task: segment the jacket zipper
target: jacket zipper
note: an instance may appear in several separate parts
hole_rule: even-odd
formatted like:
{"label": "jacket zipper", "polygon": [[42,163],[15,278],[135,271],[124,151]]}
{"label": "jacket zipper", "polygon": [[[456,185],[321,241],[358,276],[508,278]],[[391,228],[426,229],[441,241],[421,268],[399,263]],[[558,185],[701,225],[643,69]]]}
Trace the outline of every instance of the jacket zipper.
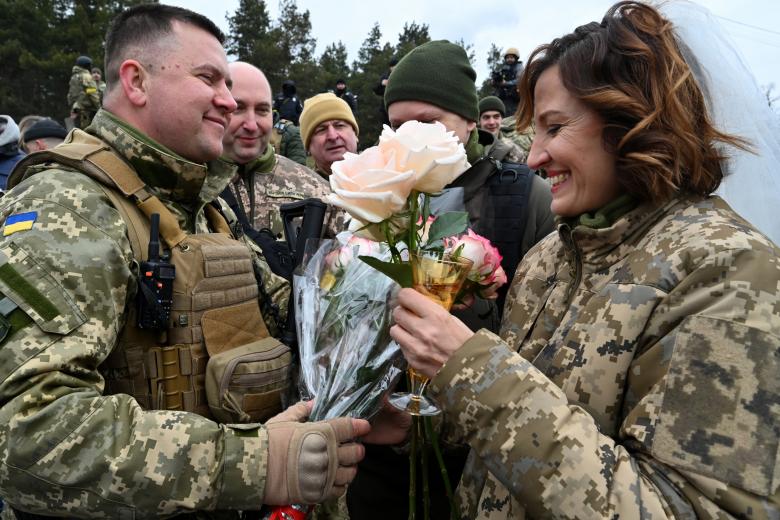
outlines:
{"label": "jacket zipper", "polygon": [[564,225],[561,230],[564,246],[571,251],[574,270],[574,275],[567,291],[566,302],[567,308],[571,303],[575,293],[581,282],[582,276],[582,271],[581,254],[574,239],[572,228],[568,225]]}

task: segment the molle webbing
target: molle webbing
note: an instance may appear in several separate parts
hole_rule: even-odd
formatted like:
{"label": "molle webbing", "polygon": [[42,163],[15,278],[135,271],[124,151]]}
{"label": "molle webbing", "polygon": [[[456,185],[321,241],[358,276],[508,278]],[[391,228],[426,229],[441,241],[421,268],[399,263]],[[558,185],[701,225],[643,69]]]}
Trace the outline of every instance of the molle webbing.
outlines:
{"label": "molle webbing", "polygon": [[206,204],[204,212],[214,233],[188,235],[181,228],[175,216],[158,198],[151,194],[131,166],[102,140],[76,129],[69,136],[69,141],[51,150],[30,154],[12,174],[15,185],[22,181],[29,166],[48,163],[58,163],[78,170],[97,181],[127,225],[127,235],[136,261],[147,261],[151,213],[160,214],[160,233],[170,249],[170,261],[175,265],[174,300],[168,329],[163,331],[140,329],[136,326],[136,305],[129,305],[125,324],[116,347],[100,367],[106,382],[105,394],[125,393],[133,396],[144,409],[161,409],[191,411],[211,418],[205,390],[205,375],[208,356],[269,337],[259,308],[257,284],[253,268],[253,253],[245,246],[233,239],[228,223],[215,207]]}

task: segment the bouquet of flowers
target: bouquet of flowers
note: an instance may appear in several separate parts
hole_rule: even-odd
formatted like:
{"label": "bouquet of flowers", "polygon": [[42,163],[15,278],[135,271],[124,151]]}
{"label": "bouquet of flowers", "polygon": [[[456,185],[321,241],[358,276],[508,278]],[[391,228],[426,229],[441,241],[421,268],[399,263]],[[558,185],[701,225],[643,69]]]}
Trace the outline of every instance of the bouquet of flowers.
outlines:
{"label": "bouquet of flowers", "polygon": [[345,416],[369,418],[380,408],[382,396],[395,382],[402,372],[403,360],[399,347],[390,339],[389,330],[391,317],[389,301],[396,285],[393,280],[377,274],[368,264],[358,260],[358,256],[369,256],[378,260],[390,259],[389,249],[383,244],[345,232],[333,240],[324,242],[294,277],[294,289],[301,370],[301,392],[304,397],[316,398],[311,415],[313,421]]}
{"label": "bouquet of flowers", "polygon": [[[456,258],[463,257],[471,260],[471,268],[456,301],[460,305],[468,306],[476,295],[486,298],[496,298],[498,288],[507,281],[498,251],[485,239],[467,229],[469,216],[464,212],[449,212],[434,216],[430,209],[430,201],[469,167],[463,145],[441,124],[409,121],[395,131],[386,126],[377,146],[366,149],[360,155],[347,153],[344,159],[333,164],[330,181],[333,192],[326,201],[345,210],[352,216],[350,230],[321,245],[295,276],[293,290],[300,350],[302,393],[316,400],[311,419],[318,420],[341,416],[369,418],[381,408],[385,397],[401,374],[404,363],[399,347],[390,339],[391,314],[390,299],[397,286],[412,287],[411,254],[425,251]],[[415,418],[412,433],[423,432],[422,423]]]}

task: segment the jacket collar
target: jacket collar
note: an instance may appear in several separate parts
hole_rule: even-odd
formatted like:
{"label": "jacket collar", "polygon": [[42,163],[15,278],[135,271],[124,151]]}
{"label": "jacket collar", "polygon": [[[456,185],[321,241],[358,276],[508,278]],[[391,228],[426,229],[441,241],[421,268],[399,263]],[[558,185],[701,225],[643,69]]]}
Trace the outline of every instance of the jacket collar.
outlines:
{"label": "jacket collar", "polygon": [[200,205],[215,200],[229,182],[235,172],[235,167],[223,161],[217,160],[206,163],[195,163],[187,160],[106,110],[102,109],[97,112],[87,131],[103,140],[130,163],[152,192],[158,197],[183,203]]}
{"label": "jacket collar", "polygon": [[648,202],[639,205],[619,218],[610,227],[594,228],[579,224],[556,216],[557,228],[563,247],[569,254],[573,254],[576,249],[586,272],[594,272],[613,264],[626,256],[628,250],[633,250],[638,239],[644,236],[648,228],[654,224],[675,205],[680,204],[683,197],[679,196],[659,204]]}

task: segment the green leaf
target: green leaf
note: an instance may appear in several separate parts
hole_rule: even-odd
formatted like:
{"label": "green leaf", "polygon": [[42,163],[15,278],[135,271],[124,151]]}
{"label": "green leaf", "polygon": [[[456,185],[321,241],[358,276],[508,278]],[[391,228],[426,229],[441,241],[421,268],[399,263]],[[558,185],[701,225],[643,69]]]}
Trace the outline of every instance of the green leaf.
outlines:
{"label": "green leaf", "polygon": [[381,272],[395,281],[402,287],[412,287],[413,281],[411,267],[408,263],[399,264],[380,260],[374,257],[364,255],[360,255],[358,258],[375,269]]}
{"label": "green leaf", "polygon": [[447,212],[438,216],[431,226],[428,237],[428,243],[432,243],[443,238],[460,234],[466,230],[469,222],[468,217],[468,213],[464,212]]}

